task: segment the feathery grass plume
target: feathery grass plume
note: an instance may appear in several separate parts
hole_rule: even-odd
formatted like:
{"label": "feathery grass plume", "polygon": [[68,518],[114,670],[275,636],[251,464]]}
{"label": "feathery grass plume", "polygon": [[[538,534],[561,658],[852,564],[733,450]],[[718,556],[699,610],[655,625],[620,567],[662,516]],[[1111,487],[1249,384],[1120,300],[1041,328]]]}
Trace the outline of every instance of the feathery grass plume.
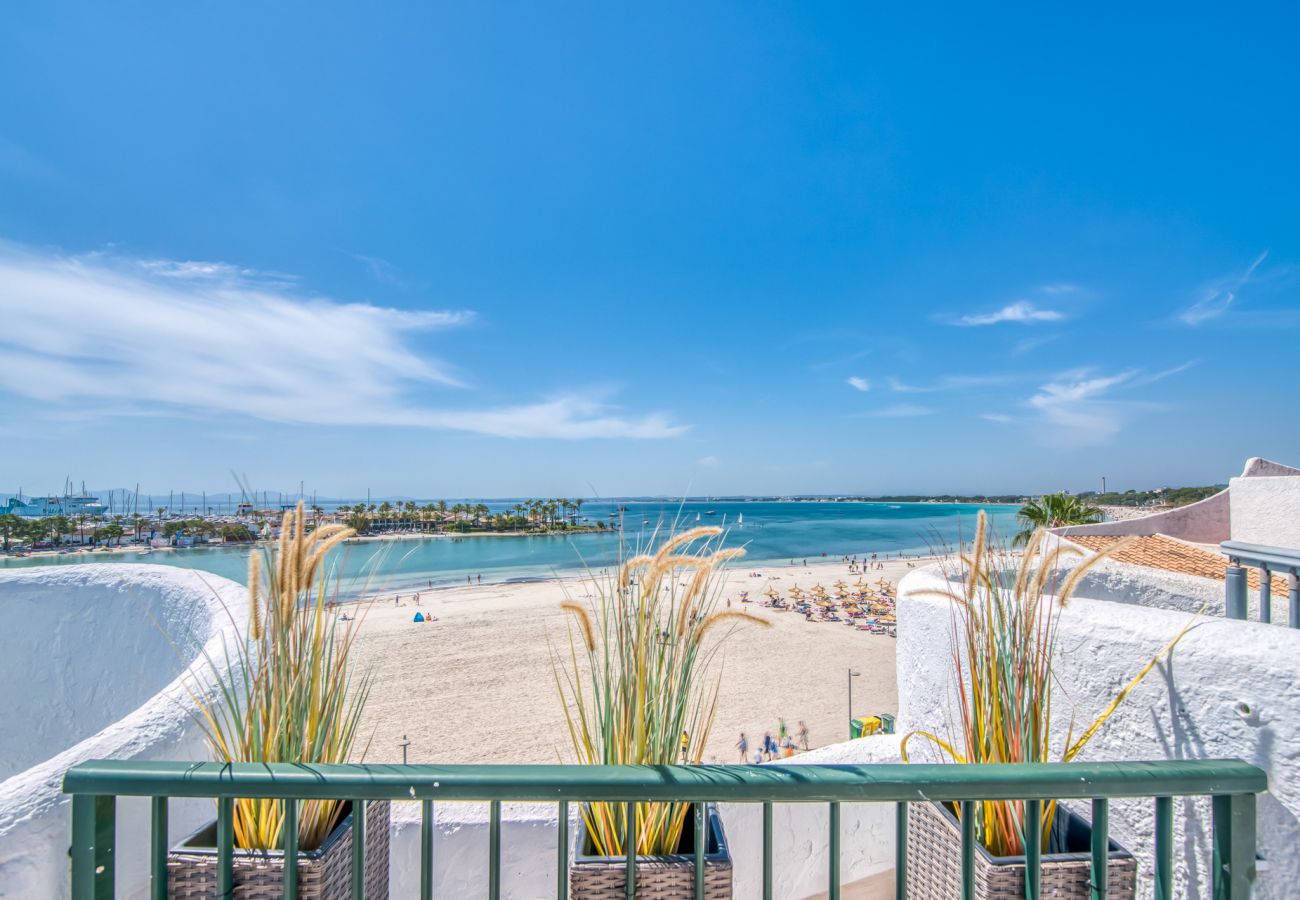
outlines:
{"label": "feathery grass plume", "polygon": [[[327,583],[339,575],[328,559],[329,551],[354,533],[350,529],[334,527],[309,532],[303,503],[283,516],[278,544],[252,556],[249,565],[250,633],[225,652],[225,667],[211,664],[217,688],[214,700],[196,696],[201,726],[213,757],[220,762],[343,763],[350,761],[358,733],[358,724],[371,687],[369,672],[356,673],[350,659],[359,619],[354,617],[341,629],[327,606]],[[265,850],[283,847],[283,803],[274,800],[243,798],[234,801],[234,829],[236,847]],[[309,800],[300,809],[298,842],[303,851],[318,848],[342,817],[342,800]]]}
{"label": "feathery grass plume", "polygon": [[248,588],[249,592],[249,619],[250,634],[255,641],[260,640],[262,636],[262,624],[259,593],[260,581],[260,575],[259,556],[254,553],[249,556]]}
{"label": "feathery grass plume", "polygon": [[[908,742],[919,737],[936,746],[942,755],[959,764],[1048,762],[1073,760],[1138,684],[1168,655],[1196,620],[1195,616],[1109,703],[1077,740],[1071,721],[1063,747],[1053,751],[1050,742],[1058,616],[1088,571],[1124,546],[1122,542],[1081,561],[1062,579],[1061,563],[1083,552],[1064,543],[1048,548],[1047,532],[1041,528],[1021,538],[1025,550],[1017,557],[994,542],[988,531],[985,514],[981,510],[972,553],[960,556],[961,569],[948,573],[950,583],[961,583],[961,590],[925,590],[917,596],[941,596],[952,602],[952,664],[956,694],[955,734],[943,737],[927,731],[914,731],[904,736],[901,746],[903,761],[908,761]],[[976,837],[995,857],[1024,854],[1024,804],[1019,801],[990,801],[976,804]],[[1051,835],[1057,801],[1050,801],[1043,810],[1044,850]]]}
{"label": "feathery grass plume", "polygon": [[[567,653],[552,651],[553,671],[574,753],[582,764],[668,765],[682,760],[699,763],[716,714],[720,681],[709,678],[709,669],[731,629],[714,630],[715,624],[768,624],[763,618],[740,612],[715,612],[722,590],[721,568],[744,551],[718,549],[723,529],[703,526],[669,536],[656,548],[653,534],[646,547],[630,550],[620,543],[619,564],[612,575],[587,574],[594,598],[589,604],[567,599],[560,607],[571,615]],[[669,854],[677,851],[690,804],[660,802],[636,804],[637,854]],[[593,848],[602,855],[623,855],[627,831],[626,811],[623,803],[589,803],[581,811]],[[666,577],[678,570],[689,570],[691,578]]]}
{"label": "feathery grass plume", "polygon": [[565,601],[561,603],[561,608],[572,615],[578,620],[585,645],[590,653],[595,651],[595,641],[594,628],[590,615],[585,606],[575,601]]}
{"label": "feathery grass plume", "polygon": [[729,621],[740,623],[754,624],[764,628],[771,627],[770,620],[742,610],[721,610],[712,613],[702,620],[698,630],[701,635],[705,634],[716,625]]}

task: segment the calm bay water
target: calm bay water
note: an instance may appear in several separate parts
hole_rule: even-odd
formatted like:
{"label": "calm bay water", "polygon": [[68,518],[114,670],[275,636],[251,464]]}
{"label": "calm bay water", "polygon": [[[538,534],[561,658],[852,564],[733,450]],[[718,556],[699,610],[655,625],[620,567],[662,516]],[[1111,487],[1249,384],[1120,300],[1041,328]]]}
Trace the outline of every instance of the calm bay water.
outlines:
{"label": "calm bay water", "polygon": [[[972,536],[978,509],[986,509],[996,533],[1007,539],[1015,532],[1016,505],[912,504],[805,502],[626,502],[617,504],[588,501],[581,510],[584,521],[621,521],[630,542],[647,540],[656,527],[719,525],[728,530],[726,546],[745,546],[748,558],[733,565],[743,566],[848,555],[922,554]],[[481,575],[484,582],[537,577],[609,565],[617,559],[618,535],[594,533],[557,536],[435,538],[349,544],[343,561],[344,591],[411,589],[453,585]],[[88,562],[165,564],[203,570],[243,582],[246,571],[248,547],[155,551],[148,554],[80,554],[46,558],[0,559],[0,568],[75,564]],[[488,504],[496,509],[512,504]]]}

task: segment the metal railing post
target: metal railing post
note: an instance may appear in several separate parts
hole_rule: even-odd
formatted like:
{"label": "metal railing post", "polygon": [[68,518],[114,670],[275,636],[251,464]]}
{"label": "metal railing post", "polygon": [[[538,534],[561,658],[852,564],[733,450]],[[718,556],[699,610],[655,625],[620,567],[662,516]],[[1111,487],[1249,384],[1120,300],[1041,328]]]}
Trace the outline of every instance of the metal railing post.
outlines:
{"label": "metal railing post", "polygon": [[1225,618],[1243,620],[1247,618],[1247,573],[1245,568],[1239,565],[1233,560],[1233,564],[1228,566],[1225,573]]}
{"label": "metal railing post", "polygon": [[75,794],[72,801],[71,892],[72,900],[113,900],[115,887],[114,845],[115,833],[115,797],[110,795]]}
{"label": "metal railing post", "polygon": [[1289,586],[1289,627],[1294,628],[1300,628],[1300,579],[1294,571],[1288,576]]}
{"label": "metal railing post", "polygon": [[1212,880],[1214,900],[1250,900],[1256,876],[1256,798],[1254,794],[1232,794],[1213,796],[1213,867]]}

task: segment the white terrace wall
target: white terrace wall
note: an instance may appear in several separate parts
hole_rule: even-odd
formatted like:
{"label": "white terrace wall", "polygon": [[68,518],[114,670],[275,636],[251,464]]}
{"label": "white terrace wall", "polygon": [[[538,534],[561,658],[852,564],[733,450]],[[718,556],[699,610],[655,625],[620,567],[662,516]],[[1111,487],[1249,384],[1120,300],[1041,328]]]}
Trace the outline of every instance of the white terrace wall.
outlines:
{"label": "white terrace wall", "polygon": [[1300,548],[1300,476],[1234,478],[1231,482],[1231,540],[1286,548]]}
{"label": "white terrace wall", "polygon": [[[64,771],[85,759],[199,760],[208,758],[191,715],[193,703],[179,680],[204,649],[215,659],[222,659],[221,646],[246,613],[246,596],[241,585],[216,576],[173,567],[99,564],[0,571],[0,609],[6,624],[0,631],[0,681],[5,687],[0,710],[7,727],[0,741],[0,772],[9,777],[0,784],[0,898],[59,898],[68,897],[69,799],[59,792]],[[119,896],[136,897],[146,891],[148,855],[148,801],[130,798],[118,802],[116,870]],[[171,837],[178,841],[212,816],[212,804],[204,801],[174,801],[170,812]],[[195,682],[200,693],[210,688]]]}
{"label": "white terrace wall", "polygon": [[[1300,878],[1300,750],[1300,681],[1295,676],[1295,661],[1300,658],[1300,631],[1274,625],[1227,620],[1210,615],[1203,617],[1174,651],[1129,697],[1083,752],[1080,760],[1121,760],[1241,758],[1269,772],[1270,790],[1259,803],[1260,878],[1256,896],[1268,900],[1294,897]],[[1074,733],[1087,726],[1125,684],[1186,624],[1199,590],[1216,597],[1222,585],[1197,585],[1198,579],[1169,581],[1166,609],[1158,583],[1137,591],[1123,591],[1124,582],[1134,575],[1111,566],[1086,578],[1068,607],[1060,612],[1059,652],[1056,673],[1069,701],[1057,702],[1052,734],[1060,747],[1074,716]],[[936,568],[911,572],[900,585],[898,658],[899,730],[948,728],[953,707],[949,657],[952,622],[950,606],[945,599],[917,595],[919,591],[947,586]],[[1192,899],[1211,896],[1206,867],[1211,851],[1209,808],[1204,800],[1180,799],[1176,807],[1177,897]],[[1154,812],[1148,801],[1122,801],[1111,804],[1113,835],[1139,857],[1139,872],[1150,878]]]}

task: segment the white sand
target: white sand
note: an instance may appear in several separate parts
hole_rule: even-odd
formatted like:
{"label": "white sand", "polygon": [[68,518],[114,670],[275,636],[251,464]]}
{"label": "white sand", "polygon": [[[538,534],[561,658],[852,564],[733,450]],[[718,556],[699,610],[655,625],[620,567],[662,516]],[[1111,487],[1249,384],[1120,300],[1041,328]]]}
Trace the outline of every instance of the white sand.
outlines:
{"label": "white sand", "polygon": [[[390,597],[366,608],[356,649],[358,663],[375,666],[375,682],[362,725],[362,737],[375,733],[366,761],[400,762],[402,734],[409,737],[408,761],[451,763],[548,763],[573,761],[545,637],[566,642],[566,617],[558,608],[566,593],[581,599],[590,589],[579,580],[475,585],[421,593],[420,608],[438,619],[429,625],[411,622],[417,607],[408,593],[397,608]],[[742,729],[750,736],[751,752],[766,730],[775,733],[781,716],[794,733],[801,718],[808,723],[811,747],[847,739],[847,671],[851,666],[862,674],[853,680],[854,712],[860,715],[896,711],[895,640],[838,624],[808,622],[798,613],[764,609],[757,602],[743,607],[772,620],[773,628],[742,627],[730,640],[723,655],[720,708],[704,760],[726,762],[739,760],[734,746]],[[818,562],[812,566],[749,566],[741,559],[729,573],[723,595],[740,609],[739,592],[746,589],[756,602],[770,582],[783,592],[796,584],[807,590],[819,582],[829,589],[835,580],[856,581],[844,562]],[[909,562],[889,561],[864,577],[873,584],[882,576],[895,583],[909,570]]]}

